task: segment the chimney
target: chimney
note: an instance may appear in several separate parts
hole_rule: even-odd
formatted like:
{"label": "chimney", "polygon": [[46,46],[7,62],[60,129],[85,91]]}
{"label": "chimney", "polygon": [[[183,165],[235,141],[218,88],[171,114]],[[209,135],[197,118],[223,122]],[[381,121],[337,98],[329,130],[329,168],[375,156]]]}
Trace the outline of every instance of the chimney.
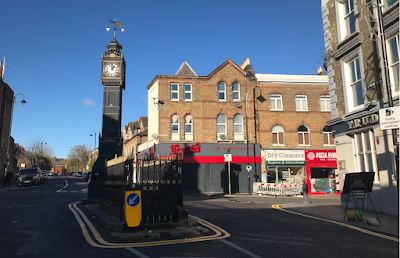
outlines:
{"label": "chimney", "polygon": [[317,69],[317,75],[326,75],[326,74],[323,70],[321,66]]}

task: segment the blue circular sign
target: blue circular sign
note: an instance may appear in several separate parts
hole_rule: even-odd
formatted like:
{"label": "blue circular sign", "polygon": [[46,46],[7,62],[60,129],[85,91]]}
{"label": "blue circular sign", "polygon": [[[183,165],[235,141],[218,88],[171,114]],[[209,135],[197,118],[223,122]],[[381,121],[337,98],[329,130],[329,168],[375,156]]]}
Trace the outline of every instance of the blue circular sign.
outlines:
{"label": "blue circular sign", "polygon": [[127,200],[127,204],[132,207],[134,207],[138,205],[140,201],[140,197],[136,193],[132,193],[128,195]]}

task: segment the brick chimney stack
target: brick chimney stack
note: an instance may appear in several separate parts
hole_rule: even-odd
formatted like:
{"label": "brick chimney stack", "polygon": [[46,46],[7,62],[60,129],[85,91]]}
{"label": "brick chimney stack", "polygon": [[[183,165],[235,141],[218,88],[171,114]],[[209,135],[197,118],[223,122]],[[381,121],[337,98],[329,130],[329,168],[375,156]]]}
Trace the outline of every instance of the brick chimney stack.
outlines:
{"label": "brick chimney stack", "polygon": [[323,70],[321,66],[317,69],[317,75],[326,75],[326,74]]}

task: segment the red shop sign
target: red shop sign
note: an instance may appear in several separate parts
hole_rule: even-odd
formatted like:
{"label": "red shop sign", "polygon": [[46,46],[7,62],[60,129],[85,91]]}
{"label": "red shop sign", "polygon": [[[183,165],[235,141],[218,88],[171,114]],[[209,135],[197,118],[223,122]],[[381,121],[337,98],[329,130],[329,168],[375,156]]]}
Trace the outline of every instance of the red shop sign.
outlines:
{"label": "red shop sign", "polygon": [[183,151],[184,154],[189,153],[193,153],[200,152],[200,144],[198,141],[196,145],[188,145],[185,147],[179,148],[179,144],[172,145],[170,146],[171,150],[171,155],[176,155],[174,154],[181,155]]}
{"label": "red shop sign", "polygon": [[305,150],[306,163],[307,162],[335,162],[337,161],[336,154],[336,150]]}

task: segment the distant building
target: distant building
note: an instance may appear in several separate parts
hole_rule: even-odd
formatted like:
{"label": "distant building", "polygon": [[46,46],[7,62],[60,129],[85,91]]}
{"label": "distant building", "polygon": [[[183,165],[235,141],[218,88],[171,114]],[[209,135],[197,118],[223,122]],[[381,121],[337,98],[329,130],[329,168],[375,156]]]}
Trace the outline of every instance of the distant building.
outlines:
{"label": "distant building", "polygon": [[[168,157],[184,153],[183,185],[184,190],[206,192],[228,192],[228,171],[224,155],[232,155],[232,192],[247,193],[253,182],[266,182],[289,183],[291,178],[308,176],[307,182],[314,193],[332,193],[330,185],[331,172],[336,169],[335,150],[331,129],[325,124],[330,117],[328,77],[321,71],[318,75],[289,75],[251,74],[252,69],[249,58],[240,66],[228,59],[204,77],[197,75],[187,62],[183,63],[175,75],[157,75],[148,86],[148,141],[138,147],[139,157],[157,156]],[[306,152],[319,153],[331,153],[329,162],[324,164],[322,159],[316,159],[306,165]],[[279,159],[273,160],[267,157],[269,153],[278,154]],[[246,113],[246,93],[248,94],[247,117]]]}

